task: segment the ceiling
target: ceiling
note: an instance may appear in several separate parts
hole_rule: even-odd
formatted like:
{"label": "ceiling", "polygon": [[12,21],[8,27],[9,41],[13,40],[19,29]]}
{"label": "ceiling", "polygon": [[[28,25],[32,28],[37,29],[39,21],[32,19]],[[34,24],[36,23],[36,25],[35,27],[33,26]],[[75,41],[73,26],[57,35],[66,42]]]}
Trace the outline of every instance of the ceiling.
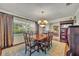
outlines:
{"label": "ceiling", "polygon": [[73,3],[67,6],[66,3],[0,3],[0,9],[2,9],[13,13],[27,18],[33,20],[37,21],[38,20],[42,17],[41,11],[45,11],[44,12],[43,18],[44,16],[48,21],[53,20],[59,18],[70,16],[74,15],[77,10],[79,7],[78,8],[79,4],[75,3],[73,5]]}

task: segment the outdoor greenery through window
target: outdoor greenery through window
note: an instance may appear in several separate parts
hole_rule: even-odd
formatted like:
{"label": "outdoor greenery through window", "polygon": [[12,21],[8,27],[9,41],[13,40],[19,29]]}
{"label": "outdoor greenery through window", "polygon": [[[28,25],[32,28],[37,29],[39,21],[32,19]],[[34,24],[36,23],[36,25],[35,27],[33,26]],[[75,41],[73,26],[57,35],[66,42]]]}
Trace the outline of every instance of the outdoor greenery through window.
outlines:
{"label": "outdoor greenery through window", "polygon": [[35,28],[35,22],[30,21],[18,18],[14,17],[13,24],[13,29],[14,39],[14,43],[13,41],[14,45],[20,43],[24,42],[23,32],[33,31],[35,34],[36,29]]}
{"label": "outdoor greenery through window", "polygon": [[14,23],[13,26],[13,28],[14,34],[18,34],[23,32],[24,30],[21,24]]}

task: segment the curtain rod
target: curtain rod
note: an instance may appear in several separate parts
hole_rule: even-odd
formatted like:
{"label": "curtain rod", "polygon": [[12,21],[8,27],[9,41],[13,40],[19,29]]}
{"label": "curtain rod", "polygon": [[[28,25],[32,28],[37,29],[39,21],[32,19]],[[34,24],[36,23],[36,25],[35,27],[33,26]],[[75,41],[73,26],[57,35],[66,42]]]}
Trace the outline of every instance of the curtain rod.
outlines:
{"label": "curtain rod", "polygon": [[36,22],[36,21],[24,18],[24,17],[13,15],[8,13],[2,12],[0,12],[1,13],[8,14],[18,18],[24,19],[29,21]]}

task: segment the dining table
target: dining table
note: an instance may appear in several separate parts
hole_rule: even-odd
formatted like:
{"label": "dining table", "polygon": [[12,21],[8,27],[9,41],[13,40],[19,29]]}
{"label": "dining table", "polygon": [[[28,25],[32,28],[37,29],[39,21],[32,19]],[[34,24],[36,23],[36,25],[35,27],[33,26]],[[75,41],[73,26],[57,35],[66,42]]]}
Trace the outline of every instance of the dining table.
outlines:
{"label": "dining table", "polygon": [[39,41],[46,40],[47,36],[46,34],[35,34],[34,36],[33,34],[33,39],[37,41]]}

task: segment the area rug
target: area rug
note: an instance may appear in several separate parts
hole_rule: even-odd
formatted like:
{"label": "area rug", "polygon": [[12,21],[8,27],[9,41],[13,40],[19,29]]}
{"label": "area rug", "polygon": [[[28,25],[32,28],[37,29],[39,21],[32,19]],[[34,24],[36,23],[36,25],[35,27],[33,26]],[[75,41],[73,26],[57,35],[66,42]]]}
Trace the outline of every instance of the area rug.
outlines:
{"label": "area rug", "polygon": [[[52,41],[53,44],[50,50],[47,51],[47,54],[43,53],[45,52],[40,51],[39,54],[37,51],[31,55],[34,56],[64,56],[66,51],[66,43],[62,43],[57,41]],[[2,56],[29,56],[28,53],[26,55],[25,52],[24,44],[23,44],[9,48],[3,50],[2,52]]]}
{"label": "area rug", "polygon": [[[27,52],[25,55],[25,50],[24,46],[26,45],[22,44],[14,47],[13,47],[5,49],[2,51],[2,56],[29,56],[28,51]],[[49,56],[48,51],[46,55],[45,53],[41,51],[37,52],[37,51],[33,53],[32,56]]]}
{"label": "area rug", "polygon": [[49,54],[52,56],[65,56],[66,54],[66,52],[67,48],[68,48],[66,43],[64,43],[56,41],[53,40],[52,43],[52,47],[49,51]]}

